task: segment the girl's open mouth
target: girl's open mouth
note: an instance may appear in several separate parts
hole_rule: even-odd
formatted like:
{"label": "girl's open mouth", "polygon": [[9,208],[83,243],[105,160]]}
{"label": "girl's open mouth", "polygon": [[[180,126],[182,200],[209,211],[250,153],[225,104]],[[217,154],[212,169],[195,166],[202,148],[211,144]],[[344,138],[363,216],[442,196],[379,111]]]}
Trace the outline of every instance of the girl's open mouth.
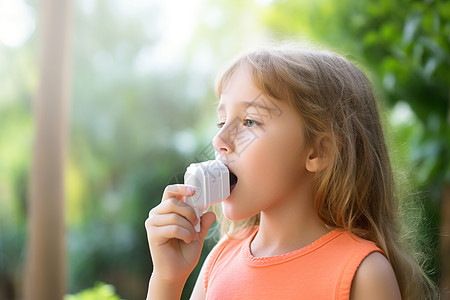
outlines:
{"label": "girl's open mouth", "polygon": [[230,171],[229,173],[230,185],[230,194],[236,185],[238,180],[238,179],[236,175]]}

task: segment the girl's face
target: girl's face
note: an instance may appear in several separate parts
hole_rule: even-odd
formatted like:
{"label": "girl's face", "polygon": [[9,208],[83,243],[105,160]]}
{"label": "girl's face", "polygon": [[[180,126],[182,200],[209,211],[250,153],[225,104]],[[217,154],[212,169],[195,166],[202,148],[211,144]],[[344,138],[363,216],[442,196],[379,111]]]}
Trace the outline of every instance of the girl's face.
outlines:
{"label": "girl's face", "polygon": [[311,152],[304,144],[303,126],[299,117],[296,113],[287,103],[272,99],[262,94],[260,90],[252,84],[249,66],[241,66],[234,73],[223,89],[217,111],[219,131],[212,141],[216,152],[216,158],[226,164],[230,170],[237,178],[237,183],[232,189],[231,195],[222,203],[224,213],[230,220],[241,220],[252,216],[260,212],[281,208],[284,204],[299,200],[302,195],[308,195],[308,184],[311,174],[305,168],[306,161]]}

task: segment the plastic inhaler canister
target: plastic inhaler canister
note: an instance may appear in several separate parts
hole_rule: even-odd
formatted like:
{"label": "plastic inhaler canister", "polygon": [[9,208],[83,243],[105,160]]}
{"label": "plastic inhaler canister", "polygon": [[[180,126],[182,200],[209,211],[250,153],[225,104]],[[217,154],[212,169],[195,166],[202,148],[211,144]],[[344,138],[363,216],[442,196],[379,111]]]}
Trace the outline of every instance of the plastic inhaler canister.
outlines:
{"label": "plastic inhaler canister", "polygon": [[[195,194],[189,197],[185,197],[185,202],[191,205],[194,209],[199,220],[204,211],[212,205],[218,203],[227,198],[230,194],[230,181],[228,168],[221,162],[217,160],[211,160],[203,162],[191,164],[187,169],[184,178],[184,184],[189,186],[195,189]],[[200,231],[200,222],[198,222],[194,229],[198,232]]]}

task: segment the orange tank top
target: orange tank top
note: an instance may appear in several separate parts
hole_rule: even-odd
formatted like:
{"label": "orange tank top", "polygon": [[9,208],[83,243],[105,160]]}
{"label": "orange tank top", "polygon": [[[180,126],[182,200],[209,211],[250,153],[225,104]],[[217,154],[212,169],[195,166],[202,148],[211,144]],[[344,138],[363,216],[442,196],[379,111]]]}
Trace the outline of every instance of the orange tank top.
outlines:
{"label": "orange tank top", "polygon": [[268,257],[253,257],[250,250],[250,244],[256,234],[257,230],[244,240],[231,239],[218,245],[213,249],[205,267],[205,284],[206,299],[316,299],[327,299],[349,300],[351,285],[357,269],[363,260],[372,252],[383,252],[373,242],[360,238],[353,234],[343,230],[335,229],[304,248],[283,255]]}

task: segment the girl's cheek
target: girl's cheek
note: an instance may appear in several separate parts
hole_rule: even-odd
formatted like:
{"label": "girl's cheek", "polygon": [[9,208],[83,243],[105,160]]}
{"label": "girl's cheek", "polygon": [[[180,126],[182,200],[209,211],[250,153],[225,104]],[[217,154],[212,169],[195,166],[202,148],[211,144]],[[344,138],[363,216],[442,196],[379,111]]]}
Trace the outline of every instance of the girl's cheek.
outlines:
{"label": "girl's cheek", "polygon": [[261,140],[261,136],[255,131],[253,131],[249,129],[245,129],[243,132],[236,136],[235,142],[236,148],[236,152],[239,154],[244,154],[244,152],[249,151],[254,151],[252,150],[259,146],[258,145]]}

